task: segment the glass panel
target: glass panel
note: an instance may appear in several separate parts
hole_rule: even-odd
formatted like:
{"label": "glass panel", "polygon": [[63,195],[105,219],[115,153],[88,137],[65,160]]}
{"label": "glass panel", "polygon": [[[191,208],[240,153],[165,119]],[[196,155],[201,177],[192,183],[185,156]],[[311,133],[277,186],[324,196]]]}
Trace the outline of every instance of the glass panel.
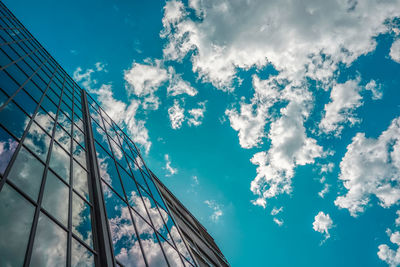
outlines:
{"label": "glass panel", "polygon": [[32,222],[34,214],[34,206],[13,189],[9,185],[5,184],[0,194],[0,257],[2,266],[22,266],[28,242]]}
{"label": "glass panel", "polygon": [[124,196],[120,180],[117,171],[115,163],[112,159],[100,146],[96,144],[96,149],[97,155],[100,174],[100,175],[107,183],[111,185],[114,190],[122,197]]}
{"label": "glass panel", "polygon": [[165,227],[164,224],[163,220],[156,206],[154,201],[144,190],[140,188],[140,191],[142,195],[143,201],[144,202],[152,222],[156,230],[162,232],[167,231],[163,228]]}
{"label": "glass panel", "polygon": [[73,188],[79,193],[83,196],[89,201],[88,181],[88,174],[86,170],[84,169],[74,160],[73,163]]}
{"label": "glass panel", "polygon": [[7,167],[11,158],[14,153],[17,146],[18,146],[18,142],[2,128],[0,126],[0,174],[3,175],[5,170]]}
{"label": "glass panel", "polygon": [[38,225],[34,242],[33,246],[32,255],[30,263],[30,266],[66,266],[67,238],[67,233],[50,219],[42,213],[39,216]]}
{"label": "glass panel", "polygon": [[[106,209],[114,247],[114,252],[116,259],[127,266],[145,266],[139,243],[136,234],[134,227],[132,224],[129,210],[126,205],[115,193],[111,192],[105,199]],[[107,190],[107,185],[103,184],[103,190]]]}
{"label": "glass panel", "polygon": [[50,138],[36,123],[32,123],[31,128],[30,126],[29,131],[24,141],[24,145],[25,145],[35,153],[41,159],[45,162],[46,160],[50,142]]}
{"label": "glass panel", "polygon": [[188,251],[185,244],[180,235],[175,225],[170,229],[170,233],[180,253],[190,262],[194,264],[189,252]]}
{"label": "glass panel", "polygon": [[75,159],[79,162],[80,162],[82,166],[86,167],[86,153],[84,149],[77,143],[74,140],[73,145],[73,151],[74,159]]}
{"label": "glass panel", "polygon": [[74,127],[74,139],[83,147],[85,147],[84,136],[83,132],[81,131],[80,131],[78,127]]}
{"label": "glass panel", "polygon": [[90,207],[84,200],[74,193],[73,192],[72,213],[72,226],[73,232],[78,236],[86,243],[93,247],[92,238],[92,231],[91,220]]}
{"label": "glass panel", "polygon": [[54,138],[65,150],[69,152],[71,148],[71,139],[69,134],[58,124],[57,123]]}
{"label": "glass panel", "polygon": [[29,152],[23,147],[22,147],[17,156],[15,161],[12,166],[12,167],[8,176],[10,180],[18,186],[22,190],[35,200],[37,200],[38,195],[44,169],[44,165]]}
{"label": "glass panel", "polygon": [[82,245],[76,240],[73,237],[72,241],[71,250],[71,267],[86,267],[95,266],[94,263],[94,258],[93,254]]}
{"label": "glass panel", "polygon": [[52,132],[54,125],[54,121],[43,109],[39,109],[39,110],[35,117],[35,121],[50,135],[52,134]]}
{"label": "glass panel", "polygon": [[67,186],[57,177],[50,170],[47,174],[47,176],[42,205],[46,210],[58,220],[66,226],[67,226],[68,220],[69,195],[69,190]]}
{"label": "glass panel", "polygon": [[139,184],[147,190],[147,186],[145,182],[142,174],[139,168],[134,162],[129,159],[129,163],[131,167],[131,170],[136,181]]}
{"label": "glass panel", "polygon": [[178,267],[184,266],[183,262],[182,262],[180,257],[177,251],[166,241],[161,237],[160,236],[160,241],[164,251],[166,257],[171,267],[172,266],[180,266]]}
{"label": "glass panel", "polygon": [[34,112],[37,105],[37,104],[24,90],[20,90],[18,94],[14,97],[14,101],[18,103],[23,109],[23,110],[31,116],[32,116]]}
{"label": "glass panel", "polygon": [[26,127],[27,126],[30,119],[29,118],[21,109],[17,107],[15,103],[11,102],[0,112],[0,122],[12,133],[19,139],[21,138]]}
{"label": "glass panel", "polygon": [[57,106],[46,96],[45,98],[44,96],[43,103],[42,101],[41,105],[48,113],[54,120],[57,112]]}
{"label": "glass panel", "polygon": [[68,183],[69,183],[70,166],[70,158],[68,154],[58,145],[54,143],[50,158],[50,162],[49,166],[61,177]]}
{"label": "glass panel", "polygon": [[105,148],[110,155],[111,153],[111,151],[108,144],[107,137],[104,131],[98,125],[98,124],[93,121],[92,123],[92,127],[94,138],[97,142],[103,146],[103,148]]}
{"label": "glass panel", "polygon": [[135,222],[141,241],[144,253],[148,262],[149,266],[166,266],[167,264],[165,258],[163,254],[158,240],[152,227],[148,224],[139,216],[133,212],[132,212]]}
{"label": "glass panel", "polygon": [[38,103],[43,93],[32,81],[29,81],[24,87],[27,92],[28,92]]}
{"label": "glass panel", "polygon": [[58,118],[58,122],[67,132],[69,135],[71,132],[71,127],[72,123],[71,121],[64,113],[60,112]]}

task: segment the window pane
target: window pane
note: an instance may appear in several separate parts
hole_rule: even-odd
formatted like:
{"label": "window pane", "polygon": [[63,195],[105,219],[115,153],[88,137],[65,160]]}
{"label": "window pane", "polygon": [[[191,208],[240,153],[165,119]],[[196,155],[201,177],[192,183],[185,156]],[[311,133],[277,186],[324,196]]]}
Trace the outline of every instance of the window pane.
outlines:
{"label": "window pane", "polygon": [[86,152],[79,144],[74,141],[73,144],[73,151],[74,159],[76,159],[82,166],[86,167]]}
{"label": "window pane", "polygon": [[[129,210],[125,203],[114,193],[111,191],[105,199],[106,208],[109,224],[111,231],[115,257],[122,263],[128,266],[145,266],[139,243],[136,234],[133,224],[132,224]],[[103,184],[103,188],[107,188],[107,186]]]}
{"label": "window pane", "polygon": [[68,183],[69,183],[70,166],[70,158],[68,154],[58,145],[54,142],[53,147],[51,154],[49,166],[61,177]]}
{"label": "window pane", "polygon": [[90,206],[85,202],[77,195],[73,192],[72,213],[72,228],[74,233],[81,238],[81,239],[92,247],[93,247],[92,238],[92,228],[91,223]]}
{"label": "window pane", "polygon": [[38,195],[44,169],[44,165],[36,158],[32,154],[22,147],[18,154],[16,159],[12,166],[12,167],[8,176],[10,180],[18,186],[22,190],[35,200],[37,200]]}
{"label": "window pane", "polygon": [[0,113],[0,121],[4,126],[5,124],[6,128],[18,138],[20,139],[30,119],[29,118],[25,113],[12,102],[10,102]]}
{"label": "window pane", "polygon": [[5,184],[0,194],[0,258],[3,266],[22,266],[23,264],[25,254],[34,213],[34,206],[13,189],[9,185]]}
{"label": "window pane", "polygon": [[58,220],[66,226],[68,222],[69,192],[68,187],[57,177],[50,170],[47,174],[47,176],[42,205],[46,210]]}
{"label": "window pane", "polygon": [[18,144],[18,142],[2,128],[0,126],[0,174],[3,175],[5,170],[6,169],[13,154]]}
{"label": "window pane", "polygon": [[24,141],[24,145],[25,145],[30,149],[45,162],[46,160],[50,142],[50,138],[36,123],[32,123],[31,128],[30,126],[29,131]]}
{"label": "window pane", "polygon": [[66,266],[67,238],[67,233],[50,219],[42,213],[39,216],[38,225],[34,242],[33,246],[32,255],[30,263],[30,266]]}
{"label": "window pane", "polygon": [[163,248],[165,255],[168,261],[171,266],[178,266],[176,267],[184,266],[178,253],[169,243],[160,237],[161,244]]}
{"label": "window pane", "polygon": [[37,105],[37,104],[24,90],[20,90],[18,94],[14,97],[14,101],[16,101],[24,110],[27,113],[31,116],[32,116],[34,112]]}
{"label": "window pane", "polygon": [[54,121],[43,109],[39,109],[39,110],[35,117],[35,121],[50,135],[52,134],[52,132],[54,125]]}
{"label": "window pane", "polygon": [[57,123],[54,138],[65,150],[69,152],[71,149],[71,139],[69,134],[58,124]]}
{"label": "window pane", "polygon": [[71,266],[74,267],[86,267],[95,266],[94,263],[94,259],[93,254],[77,241],[73,238],[72,240],[71,249]]}
{"label": "window pane", "polygon": [[89,201],[88,181],[88,175],[87,171],[82,168],[76,161],[73,161],[73,188],[79,193],[83,196]]}

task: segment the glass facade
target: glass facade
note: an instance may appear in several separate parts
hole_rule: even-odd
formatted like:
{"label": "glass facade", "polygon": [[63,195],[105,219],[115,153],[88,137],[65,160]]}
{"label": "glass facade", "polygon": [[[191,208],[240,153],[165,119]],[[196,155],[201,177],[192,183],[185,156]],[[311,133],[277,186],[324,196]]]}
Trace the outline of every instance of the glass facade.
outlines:
{"label": "glass facade", "polygon": [[193,254],[193,250],[183,237],[181,229],[170,210],[170,206],[165,200],[165,195],[160,195],[159,182],[145,165],[138,149],[128,136],[120,129],[91,96],[81,89],[0,1],[0,266],[203,266]]}

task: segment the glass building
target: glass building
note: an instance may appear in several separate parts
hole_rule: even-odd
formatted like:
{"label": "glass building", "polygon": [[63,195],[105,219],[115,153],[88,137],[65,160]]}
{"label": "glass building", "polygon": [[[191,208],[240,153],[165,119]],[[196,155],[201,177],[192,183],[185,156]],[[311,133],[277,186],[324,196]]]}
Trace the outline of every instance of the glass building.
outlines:
{"label": "glass building", "polygon": [[229,266],[215,242],[205,229],[145,165],[138,149],[129,137],[113,121],[86,91],[82,90],[4,5],[0,3],[0,266]]}

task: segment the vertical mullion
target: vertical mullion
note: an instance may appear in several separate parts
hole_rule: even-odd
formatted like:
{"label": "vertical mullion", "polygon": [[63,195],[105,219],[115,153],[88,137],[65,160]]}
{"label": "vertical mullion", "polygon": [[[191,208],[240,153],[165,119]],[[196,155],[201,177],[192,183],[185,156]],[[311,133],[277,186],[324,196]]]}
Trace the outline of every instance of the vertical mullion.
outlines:
{"label": "vertical mullion", "polygon": [[98,239],[94,242],[97,247],[98,257],[96,257],[96,266],[116,266],[112,244],[112,240],[108,223],[101,183],[95,149],[93,133],[87,99],[86,93],[83,89],[81,92],[81,97],[84,129],[85,141],[87,145],[86,149],[87,161],[90,179],[89,183],[91,184],[90,189],[91,193],[93,196],[93,204],[95,226],[93,227],[96,231],[96,235],[92,235]]}
{"label": "vertical mullion", "polygon": [[[24,261],[24,267],[28,267],[29,265],[32,253],[33,245],[36,233],[37,226],[41,207],[41,203],[43,198],[43,193],[47,175],[49,162],[50,160],[56,127],[56,123],[58,118],[59,110],[58,108],[55,120],[54,127],[52,131],[51,138],[48,150],[44,169],[42,177],[41,185],[39,191],[39,195],[34,215],[31,231],[29,238],[28,245],[28,249]],[[40,107],[41,103],[46,96],[46,93],[58,69],[55,69],[45,91],[37,108],[36,113]],[[20,144],[22,146],[22,140]],[[31,123],[34,119],[33,117]]]}

